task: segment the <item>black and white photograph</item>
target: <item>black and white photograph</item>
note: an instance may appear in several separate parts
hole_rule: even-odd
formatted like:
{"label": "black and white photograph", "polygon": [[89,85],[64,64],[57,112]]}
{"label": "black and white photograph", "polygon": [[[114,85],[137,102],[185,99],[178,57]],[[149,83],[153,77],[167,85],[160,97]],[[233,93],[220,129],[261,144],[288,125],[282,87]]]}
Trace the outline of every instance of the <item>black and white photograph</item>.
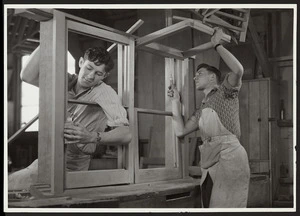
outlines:
{"label": "black and white photograph", "polygon": [[296,212],[296,56],[297,4],[77,4],[8,4],[4,5],[4,212],[11,212],[225,212]]}

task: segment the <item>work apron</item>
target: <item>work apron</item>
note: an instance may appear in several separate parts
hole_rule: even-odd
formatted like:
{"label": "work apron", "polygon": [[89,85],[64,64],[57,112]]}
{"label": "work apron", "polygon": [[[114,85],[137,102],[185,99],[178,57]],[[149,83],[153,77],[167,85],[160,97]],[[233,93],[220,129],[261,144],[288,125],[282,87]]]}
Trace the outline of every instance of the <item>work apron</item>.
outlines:
{"label": "work apron", "polygon": [[213,183],[209,205],[209,208],[244,208],[247,206],[248,192],[250,176],[250,172],[248,158],[247,154],[244,148],[240,143],[237,137],[227,130],[220,121],[220,120],[216,112],[206,108],[199,120],[199,126],[203,143],[199,148],[200,152],[200,163],[202,174],[200,182],[201,186],[209,174]]}

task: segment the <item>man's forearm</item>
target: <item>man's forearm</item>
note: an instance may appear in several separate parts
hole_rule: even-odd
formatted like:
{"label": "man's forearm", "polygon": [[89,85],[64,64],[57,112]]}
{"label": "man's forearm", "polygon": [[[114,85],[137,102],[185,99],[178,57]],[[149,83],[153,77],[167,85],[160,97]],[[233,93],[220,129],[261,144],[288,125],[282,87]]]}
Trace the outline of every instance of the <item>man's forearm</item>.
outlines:
{"label": "man's forearm", "polygon": [[129,144],[132,138],[132,137],[129,126],[119,126],[112,130],[107,132],[101,132],[101,139],[99,143],[99,144],[108,145],[125,145]]}
{"label": "man's forearm", "polygon": [[183,133],[184,129],[184,123],[181,114],[180,110],[181,110],[180,106],[181,106],[180,102],[176,100],[173,100],[172,103],[173,117],[172,115],[174,129],[175,131],[176,136],[181,137]]}

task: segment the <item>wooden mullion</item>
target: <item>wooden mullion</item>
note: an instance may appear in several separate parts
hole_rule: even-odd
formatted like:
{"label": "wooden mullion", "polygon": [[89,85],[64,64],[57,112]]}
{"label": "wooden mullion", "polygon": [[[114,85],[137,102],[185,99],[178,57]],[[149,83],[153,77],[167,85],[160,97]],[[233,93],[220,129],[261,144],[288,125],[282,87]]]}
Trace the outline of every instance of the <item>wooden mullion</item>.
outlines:
{"label": "wooden mullion", "polygon": [[[186,59],[181,63],[181,67],[182,87],[181,93],[182,97],[182,103],[184,108],[183,110],[184,122],[186,122],[191,114],[190,111],[191,110],[189,98],[189,93],[190,88],[189,86],[190,80],[189,82],[190,77],[189,68],[189,61],[190,60]],[[183,177],[188,177],[189,175],[189,169],[188,171],[189,163],[189,136],[185,136],[183,144],[182,142],[182,163],[183,173]]]}
{"label": "wooden mullion", "polygon": [[256,55],[257,58],[262,68],[263,73],[265,77],[270,77],[270,72],[271,70],[269,65],[268,58],[266,52],[262,47],[260,41],[260,40],[253,22],[251,17],[249,17],[249,21],[248,26],[252,39],[252,46]]}
{"label": "wooden mullion", "polygon": [[[135,121],[134,106],[134,90],[135,82],[134,84],[135,78],[135,41],[131,38],[128,49],[128,55],[126,59],[125,58],[125,62],[128,62],[128,68],[127,72],[128,76],[128,88],[129,92],[128,99],[128,112],[129,118],[130,130],[133,134],[135,131],[135,127],[137,127],[133,124],[137,121]],[[132,184],[134,181],[134,148],[132,140],[131,143],[125,147],[126,149],[126,167],[129,172],[129,180]]]}
{"label": "wooden mullion", "polygon": [[[133,34],[144,22],[143,20],[139,19],[136,23],[127,30],[126,33]],[[111,53],[117,48],[117,44],[115,43],[111,45],[107,50],[107,51]]]}
{"label": "wooden mullion", "polygon": [[[122,101],[123,95],[123,85],[124,67],[124,60],[125,62],[124,55],[124,46],[119,44],[117,44],[117,50],[118,68],[118,95],[121,101]],[[117,165],[118,163],[118,168],[123,168],[124,163],[125,164],[123,160],[124,160],[123,155],[123,149],[125,152],[125,148],[121,147],[123,146],[118,146],[117,149],[118,160]]]}
{"label": "wooden mullion", "polygon": [[53,27],[53,32],[54,42],[53,46],[54,63],[52,80],[53,84],[52,94],[52,114],[53,122],[51,130],[53,134],[52,135],[52,152],[51,189],[52,193],[58,194],[63,192],[64,188],[64,171],[65,167],[64,152],[64,138],[60,135],[64,129],[64,125],[66,118],[66,98],[67,90],[66,79],[67,43],[68,45],[67,38],[66,21],[63,13],[54,10]]}
{"label": "wooden mullion", "polygon": [[[176,162],[176,158],[174,158],[175,154],[175,137],[172,120],[173,119],[165,117],[165,164],[167,168],[172,168]],[[174,59],[170,58],[166,58],[165,61],[165,85],[166,87],[171,85],[171,81],[173,80],[173,84],[175,82],[174,71]],[[172,102],[168,96],[167,97],[167,92],[165,92],[165,110],[171,112],[172,110]],[[171,136],[171,141],[170,139]]]}

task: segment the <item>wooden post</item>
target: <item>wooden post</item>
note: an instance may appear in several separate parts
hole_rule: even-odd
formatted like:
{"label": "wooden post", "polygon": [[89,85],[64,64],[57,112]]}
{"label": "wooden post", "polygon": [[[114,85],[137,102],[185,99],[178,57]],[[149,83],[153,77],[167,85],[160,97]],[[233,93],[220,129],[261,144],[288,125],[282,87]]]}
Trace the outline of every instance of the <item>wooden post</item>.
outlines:
{"label": "wooden post", "polygon": [[[173,168],[171,167],[176,167],[177,164],[175,164],[176,160],[176,143],[177,145],[176,138],[174,132],[172,120],[170,117],[165,117],[165,163],[166,167]],[[166,58],[165,61],[165,86],[167,87],[171,84],[169,79],[173,79],[173,83],[175,81],[174,72],[174,59],[170,58]],[[171,101],[167,95],[167,91],[165,91],[165,109],[166,111],[170,111],[172,110],[172,106]],[[170,139],[171,136],[171,141]]]}
{"label": "wooden post", "polygon": [[[185,123],[186,122],[190,115],[190,108],[191,110],[189,97],[190,91],[190,76],[191,78],[189,71],[189,60],[188,58],[183,61],[182,62],[181,67],[182,87],[181,91],[183,110],[182,108],[184,119]],[[185,136],[183,144],[182,142],[182,152],[183,172],[183,177],[188,177],[189,175],[188,166],[189,168],[189,136]]]}
{"label": "wooden post", "polygon": [[55,10],[53,20],[41,23],[41,55],[39,83],[40,89],[40,112],[39,135],[39,160],[38,181],[41,183],[51,183],[51,192],[57,194],[63,192],[64,186],[64,140],[62,131],[64,127],[66,102],[66,74],[66,43],[66,24],[64,14]]}
{"label": "wooden post", "polygon": [[[134,88],[135,82],[134,84],[135,74],[135,41],[131,38],[128,49],[128,55],[127,53],[128,58],[124,61],[129,63],[126,66],[128,67],[127,71],[128,81],[127,80],[128,85],[126,86],[128,90],[128,102],[127,100],[130,129],[130,130],[133,134],[134,132],[135,123],[134,104]],[[130,141],[132,142],[125,148],[128,148],[128,157],[126,158],[127,166],[126,166],[129,172],[129,180],[132,184],[134,180],[134,149],[133,143],[134,145],[134,140]]]}

